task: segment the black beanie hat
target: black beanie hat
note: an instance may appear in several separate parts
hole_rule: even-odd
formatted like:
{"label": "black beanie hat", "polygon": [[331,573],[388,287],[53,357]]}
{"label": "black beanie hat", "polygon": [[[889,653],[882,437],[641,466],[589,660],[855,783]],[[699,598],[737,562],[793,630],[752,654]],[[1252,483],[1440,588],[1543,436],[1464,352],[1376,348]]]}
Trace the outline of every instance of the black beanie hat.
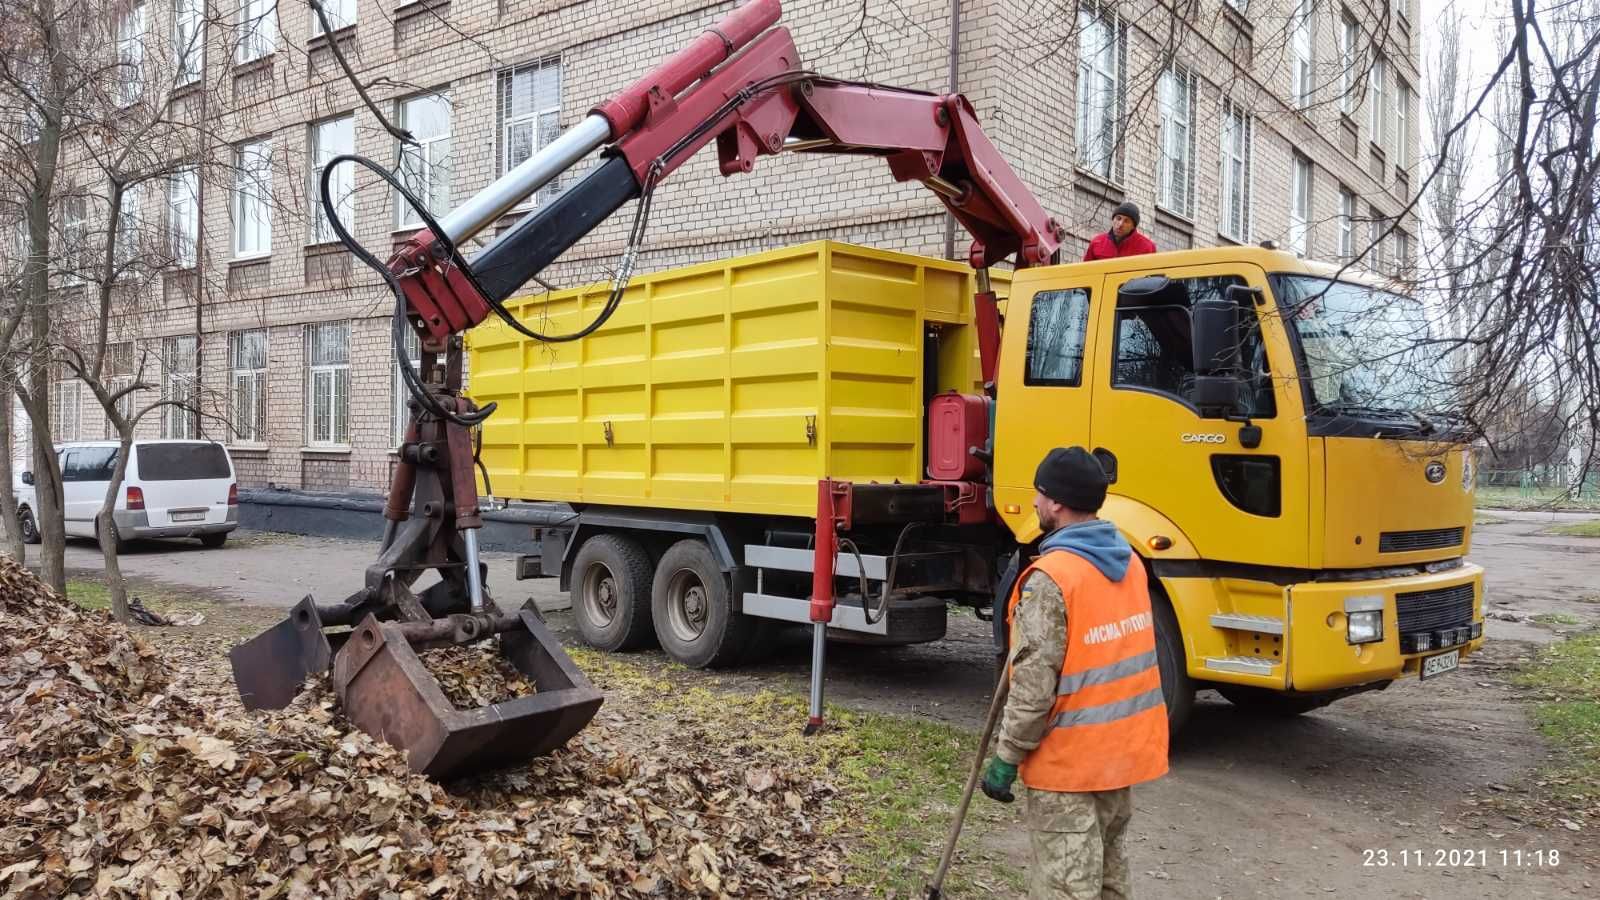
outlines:
{"label": "black beanie hat", "polygon": [[1113,217],[1120,214],[1125,216],[1133,222],[1135,229],[1139,227],[1141,217],[1139,209],[1134,203],[1128,201],[1124,201],[1117,206],[1113,211]]}
{"label": "black beanie hat", "polygon": [[1108,479],[1099,461],[1079,445],[1069,448],[1053,448],[1039,465],[1034,479],[1037,490],[1045,496],[1075,511],[1092,513],[1098,511],[1103,504],[1107,493]]}

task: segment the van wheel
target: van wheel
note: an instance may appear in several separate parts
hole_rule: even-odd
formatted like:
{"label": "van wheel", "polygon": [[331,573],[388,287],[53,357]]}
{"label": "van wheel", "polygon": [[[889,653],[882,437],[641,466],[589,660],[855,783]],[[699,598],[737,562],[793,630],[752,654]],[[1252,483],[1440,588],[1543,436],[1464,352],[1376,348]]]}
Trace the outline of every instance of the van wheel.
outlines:
{"label": "van wheel", "polygon": [[1192,710],[1195,694],[1194,684],[1187,672],[1187,664],[1181,631],[1168,599],[1158,586],[1152,584],[1151,597],[1156,629],[1156,643],[1157,661],[1168,718],[1169,735],[1176,735],[1182,730]]}
{"label": "van wheel", "polygon": [[18,514],[20,535],[24,544],[35,545],[41,543],[41,536],[36,523],[30,509],[26,507],[20,507]]}
{"label": "van wheel", "polygon": [[675,661],[694,668],[718,668],[732,665],[740,660],[754,635],[755,619],[733,610],[731,585],[707,544],[701,539],[685,539],[671,546],[658,562],[652,586],[651,599],[656,635],[664,651]]}
{"label": "van wheel", "polygon": [[651,566],[648,554],[636,541],[618,535],[604,534],[589,539],[578,550],[573,566],[572,604],[575,621],[584,640],[592,646],[607,651],[634,649],[647,645],[652,635],[650,592]]}
{"label": "van wheel", "polygon": [[1250,714],[1280,718],[1292,718],[1328,705],[1339,697],[1339,692],[1332,691],[1292,694],[1253,686],[1219,683],[1212,686],[1233,705]]}
{"label": "van wheel", "polygon": [[206,533],[198,536],[201,543],[205,548],[212,549],[221,548],[225,543],[228,536],[228,532],[217,532],[213,533]]}

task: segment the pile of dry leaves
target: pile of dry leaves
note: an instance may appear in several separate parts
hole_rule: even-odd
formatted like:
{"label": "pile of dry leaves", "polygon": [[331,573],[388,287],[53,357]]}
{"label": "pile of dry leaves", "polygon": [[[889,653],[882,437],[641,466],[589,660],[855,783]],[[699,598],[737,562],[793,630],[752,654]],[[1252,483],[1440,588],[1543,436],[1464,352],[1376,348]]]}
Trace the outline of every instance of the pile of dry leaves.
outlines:
{"label": "pile of dry leaves", "polygon": [[246,714],[215,669],[226,648],[216,647],[200,673],[194,657],[157,653],[101,614],[82,612],[0,557],[0,892],[5,896],[301,897],[624,896],[814,896],[838,889],[841,850],[816,827],[833,792],[827,784],[781,769],[781,760],[747,746],[737,753],[709,734],[666,735],[610,706],[562,752],[446,789],[410,773],[398,752],[347,726],[326,689],[307,690],[287,711]]}

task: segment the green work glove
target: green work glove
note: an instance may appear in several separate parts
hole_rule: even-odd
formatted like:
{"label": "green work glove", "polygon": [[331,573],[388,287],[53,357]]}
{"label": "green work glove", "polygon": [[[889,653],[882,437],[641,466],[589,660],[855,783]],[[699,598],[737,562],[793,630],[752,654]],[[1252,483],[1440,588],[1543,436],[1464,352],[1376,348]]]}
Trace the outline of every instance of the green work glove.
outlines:
{"label": "green work glove", "polygon": [[1004,803],[1012,803],[1015,798],[1010,789],[1017,776],[1018,770],[1016,765],[1006,762],[997,756],[990,758],[984,770],[981,786],[984,793],[993,800]]}

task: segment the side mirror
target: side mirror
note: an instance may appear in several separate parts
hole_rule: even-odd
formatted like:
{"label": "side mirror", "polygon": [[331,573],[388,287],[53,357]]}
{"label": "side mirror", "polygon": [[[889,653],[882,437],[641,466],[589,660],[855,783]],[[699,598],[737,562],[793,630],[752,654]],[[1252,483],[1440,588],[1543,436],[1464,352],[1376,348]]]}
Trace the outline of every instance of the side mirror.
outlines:
{"label": "side mirror", "polygon": [[22,484],[30,486],[34,485],[35,481],[33,473],[30,471],[25,471],[21,473],[21,480]]}
{"label": "side mirror", "polygon": [[1238,415],[1244,380],[1241,371],[1240,338],[1242,334],[1241,308],[1235,297],[1233,288],[1229,288],[1226,299],[1206,299],[1195,303],[1191,310],[1191,335],[1195,372],[1195,380],[1192,400],[1203,418],[1228,418]]}

